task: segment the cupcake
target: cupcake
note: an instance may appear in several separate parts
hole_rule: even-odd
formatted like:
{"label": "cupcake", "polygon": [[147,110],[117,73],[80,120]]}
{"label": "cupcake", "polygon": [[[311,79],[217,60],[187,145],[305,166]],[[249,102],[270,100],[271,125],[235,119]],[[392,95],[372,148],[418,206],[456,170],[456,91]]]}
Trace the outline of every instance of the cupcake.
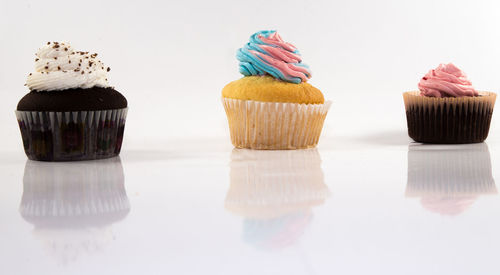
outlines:
{"label": "cupcake", "polygon": [[55,161],[65,161],[99,159],[117,156],[121,150],[127,109],[127,101],[125,97],[108,84],[107,72],[111,71],[97,58],[97,54],[74,50],[68,42],[49,42],[37,51],[35,62],[35,71],[28,75],[26,85],[31,91],[18,102],[16,114],[20,129],[26,154],[30,160]]}
{"label": "cupcake", "polygon": [[316,149],[284,151],[261,151],[241,149],[234,149],[231,155],[230,172],[230,187],[226,195],[225,208],[232,213],[244,217],[243,228],[243,240],[259,248],[268,249],[278,249],[294,244],[302,235],[312,220],[313,216],[312,208],[323,204],[330,194],[328,187],[324,184],[324,180],[320,156]]}
{"label": "cupcake", "polygon": [[250,36],[250,42],[236,52],[239,63],[239,71],[245,77],[227,84],[222,91],[222,100],[227,115],[232,143],[236,148],[263,149],[294,149],[311,148],[317,145],[330,104],[330,102],[325,102],[324,97],[320,90],[306,82],[312,75],[307,65],[303,64],[300,54],[296,47],[284,41],[276,31],[260,31]]}
{"label": "cupcake", "polygon": [[418,87],[420,91],[416,92],[407,92],[403,94],[405,104],[409,136],[415,141],[425,143],[458,144],[483,142],[487,138],[496,97],[496,93],[488,92],[480,92],[475,90],[465,74],[453,64],[441,64],[435,69],[431,70],[420,80]]}
{"label": "cupcake", "polygon": [[497,189],[492,174],[490,155],[486,142],[464,146],[450,145],[423,145],[413,144],[409,146],[408,157],[408,180],[406,188],[406,197],[419,198],[423,207],[432,212],[450,216],[461,214],[467,209],[482,195],[497,194]]}

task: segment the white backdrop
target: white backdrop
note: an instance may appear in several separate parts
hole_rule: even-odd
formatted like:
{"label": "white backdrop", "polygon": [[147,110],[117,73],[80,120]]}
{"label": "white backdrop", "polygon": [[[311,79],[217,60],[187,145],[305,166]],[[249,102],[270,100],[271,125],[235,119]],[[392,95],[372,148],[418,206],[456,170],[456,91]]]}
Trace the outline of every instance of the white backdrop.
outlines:
{"label": "white backdrop", "polygon": [[[0,0],[0,94],[0,126],[2,137],[0,150],[22,150],[21,141],[14,114],[17,102],[28,90],[23,86],[27,74],[33,69],[34,53],[46,41],[66,40],[71,42],[76,49],[97,52],[102,61],[111,67],[110,82],[128,98],[130,110],[126,130],[125,149],[144,146],[150,142],[177,139],[190,139],[228,136],[225,115],[220,100],[220,91],[225,84],[240,77],[234,52],[246,42],[251,34],[262,29],[277,29],[285,40],[296,45],[314,73],[310,83],[321,89],[333,105],[326,122],[324,136],[389,137],[402,134],[406,127],[401,92],[415,89],[420,78],[428,70],[443,62],[453,62],[467,73],[477,89],[498,92],[500,85],[500,1],[440,1],[430,0],[412,1],[364,0],[342,1],[274,1],[266,0],[244,1],[224,0],[202,1],[143,1],[132,3],[125,1],[48,1]],[[490,139],[500,140],[500,132],[494,115]]]}

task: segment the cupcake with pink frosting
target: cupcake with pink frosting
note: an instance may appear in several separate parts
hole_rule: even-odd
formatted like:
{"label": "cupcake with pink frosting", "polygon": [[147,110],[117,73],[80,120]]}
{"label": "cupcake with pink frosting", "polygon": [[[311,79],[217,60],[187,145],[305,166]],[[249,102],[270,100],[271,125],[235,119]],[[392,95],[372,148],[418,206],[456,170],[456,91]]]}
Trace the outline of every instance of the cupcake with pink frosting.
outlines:
{"label": "cupcake with pink frosting", "polygon": [[236,57],[239,61],[239,70],[243,77],[226,85],[222,91],[222,100],[228,119],[232,144],[238,148],[263,149],[296,149],[311,148],[317,145],[322,129],[324,120],[331,102],[326,101],[321,91],[307,82],[311,77],[311,72],[308,66],[303,63],[301,55],[295,46],[283,40],[275,30],[267,31],[258,31],[250,37],[250,41],[237,51]]}
{"label": "cupcake with pink frosting", "polygon": [[405,104],[409,136],[415,141],[425,143],[452,144],[477,143],[482,142],[487,138],[496,97],[496,93],[476,91],[464,72],[450,62],[449,64],[441,64],[435,69],[430,70],[418,83],[419,91],[407,92],[403,94]]}

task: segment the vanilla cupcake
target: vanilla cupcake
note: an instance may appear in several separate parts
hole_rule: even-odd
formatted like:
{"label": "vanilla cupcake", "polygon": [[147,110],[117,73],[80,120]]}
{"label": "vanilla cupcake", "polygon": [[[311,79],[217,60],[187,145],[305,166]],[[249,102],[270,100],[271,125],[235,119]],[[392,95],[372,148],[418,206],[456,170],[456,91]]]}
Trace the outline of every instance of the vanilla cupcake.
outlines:
{"label": "vanilla cupcake", "polygon": [[303,63],[297,48],[283,40],[276,31],[261,31],[251,35],[250,42],[237,51],[237,58],[240,62],[240,72],[244,77],[228,84],[223,88],[222,99],[228,119],[232,144],[238,148],[263,149],[292,149],[311,148],[317,145],[330,102],[325,102],[324,97],[320,90],[306,82],[312,76],[309,68]]}
{"label": "vanilla cupcake", "polygon": [[74,50],[68,42],[49,42],[37,51],[35,62],[35,71],[28,75],[26,85],[31,91],[18,102],[16,114],[22,135],[25,152],[29,159],[48,161],[64,161],[97,159],[113,157],[119,155],[123,138],[125,122],[127,111],[127,101],[125,97],[108,84],[107,73],[111,70],[97,58],[97,54]]}
{"label": "vanilla cupcake", "polygon": [[423,77],[418,85],[419,92],[407,92],[403,94],[405,104],[409,137],[418,142],[450,144],[483,142],[487,138],[496,97],[496,93],[486,92],[479,92],[474,89],[464,73],[454,65],[450,64],[441,64],[435,69],[431,70]]}

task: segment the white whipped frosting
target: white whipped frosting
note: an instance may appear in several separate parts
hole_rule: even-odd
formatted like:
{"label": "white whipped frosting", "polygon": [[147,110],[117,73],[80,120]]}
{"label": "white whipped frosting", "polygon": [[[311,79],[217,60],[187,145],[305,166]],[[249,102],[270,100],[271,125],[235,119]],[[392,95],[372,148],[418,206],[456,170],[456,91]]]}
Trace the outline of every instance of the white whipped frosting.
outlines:
{"label": "white whipped frosting", "polygon": [[102,87],[109,87],[107,79],[107,72],[111,70],[96,58],[97,54],[91,54],[88,52],[75,51],[68,42],[49,42],[37,51],[35,62],[35,72],[28,74],[26,85],[30,90],[43,91],[63,90],[74,88],[90,88],[95,86]]}

